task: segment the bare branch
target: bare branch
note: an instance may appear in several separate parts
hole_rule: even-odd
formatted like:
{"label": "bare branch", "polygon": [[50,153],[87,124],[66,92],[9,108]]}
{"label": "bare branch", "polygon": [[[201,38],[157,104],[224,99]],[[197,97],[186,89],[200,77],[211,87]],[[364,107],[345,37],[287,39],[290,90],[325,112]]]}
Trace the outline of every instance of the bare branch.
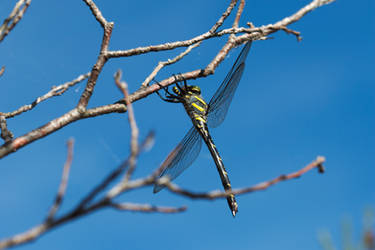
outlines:
{"label": "bare branch", "polygon": [[183,41],[179,41],[157,45],[153,45],[144,47],[139,47],[134,49],[114,51],[109,51],[105,54],[110,58],[115,57],[126,57],[152,52],[167,50],[171,50],[180,47],[186,47],[201,41],[216,37],[218,37],[229,34],[248,33],[243,37],[235,42],[237,46],[249,40],[254,40],[259,39],[262,37],[283,29],[282,27],[285,27],[299,20],[308,13],[321,6],[334,2],[336,0],[313,0],[311,3],[302,8],[294,14],[283,19],[273,24],[271,24],[257,28],[233,28],[225,29],[221,31],[213,33],[207,32],[188,40]]}
{"label": "bare branch", "polygon": [[54,132],[75,121],[80,119],[80,114],[75,108],[67,113],[57,118],[38,128],[33,130],[22,136],[20,136],[9,143],[3,144],[0,148],[0,158],[12,153],[34,141],[44,137]]}
{"label": "bare branch", "polygon": [[19,0],[16,4],[10,15],[5,19],[3,23],[0,27],[0,43],[9,33],[17,24],[22,18],[24,14],[30,5],[31,1],[32,0]]}
{"label": "bare branch", "polygon": [[22,113],[30,110],[40,103],[52,97],[61,95],[67,90],[71,87],[75,86],[78,83],[84,80],[90,76],[90,73],[86,73],[77,77],[77,78],[69,82],[64,83],[58,86],[54,86],[49,92],[35,99],[31,104],[27,105],[25,105],[16,110],[12,112],[4,113],[5,118],[11,118],[18,115]]}
{"label": "bare branch", "polygon": [[177,213],[181,212],[186,211],[187,207],[184,207],[186,206],[176,208],[174,207],[166,207],[152,206],[147,204],[143,204],[123,203],[110,203],[110,206],[116,209],[120,210],[138,212],[143,212],[150,213],[154,212],[165,213]]}
{"label": "bare branch", "polygon": [[[110,22],[105,24],[104,28],[104,32],[103,36],[99,55],[97,60],[91,71],[90,76],[87,83],[84,91],[82,94],[77,106],[78,111],[82,114],[86,109],[86,108],[94,90],[96,83],[97,80],[104,66],[108,59],[106,55],[105,55],[108,48],[111,35],[113,27],[113,24],[114,23]],[[92,1],[87,0],[83,0],[87,3],[92,3]],[[91,5],[88,4],[90,7],[91,9]]]}
{"label": "bare branch", "polygon": [[138,128],[136,124],[133,108],[130,101],[129,100],[129,96],[128,92],[127,85],[125,82],[121,82],[121,74],[122,74],[120,70],[118,70],[115,75],[115,82],[118,87],[122,92],[124,96],[126,107],[127,105],[128,113],[128,118],[131,130],[131,138],[130,142],[131,148],[131,153],[129,161],[129,167],[128,171],[127,171],[123,181],[126,182],[128,181],[135,169],[136,165],[136,157],[138,154],[138,138],[139,132]]}
{"label": "bare branch", "polygon": [[149,83],[152,79],[154,79],[157,74],[163,67],[174,63],[178,61],[184,57],[186,55],[194,48],[200,45],[201,43],[202,42],[198,42],[198,43],[191,45],[184,51],[174,58],[173,59],[169,59],[166,61],[162,61],[158,63],[158,64],[153,71],[145,80],[142,84],[142,87],[147,87]]}
{"label": "bare branch", "polygon": [[235,19],[232,26],[234,28],[238,28],[240,18],[242,14],[244,8],[245,2],[246,1],[242,0],[240,2],[239,8],[238,6],[238,11],[237,11]]}
{"label": "bare branch", "polygon": [[290,29],[286,27],[282,27],[280,28],[288,34],[292,34],[296,36],[297,40],[297,41],[301,41],[302,39],[302,37],[300,35],[301,33],[297,31]]}
{"label": "bare branch", "polygon": [[161,178],[158,184],[166,186],[171,192],[188,197],[194,199],[208,199],[210,200],[220,198],[225,198],[232,194],[237,195],[249,193],[257,191],[264,190],[280,182],[298,178],[307,172],[317,167],[319,173],[324,173],[324,169],[323,164],[325,161],[325,157],[319,156],[316,160],[312,162],[303,168],[295,172],[286,175],[282,175],[278,177],[268,181],[260,183],[254,186],[238,189],[234,189],[230,192],[215,191],[203,193],[196,193],[185,190],[180,188],[176,185],[169,182],[168,178]]}
{"label": "bare branch", "polygon": [[41,224],[39,225],[34,227],[29,230],[6,239],[1,240],[0,243],[0,249],[9,248],[9,247],[21,245],[36,239],[37,238],[41,235],[48,230],[49,226],[45,224]]}
{"label": "bare branch", "polygon": [[69,176],[70,168],[72,163],[73,157],[73,147],[74,141],[73,139],[69,139],[67,143],[68,152],[66,161],[64,165],[62,177],[58,191],[53,205],[50,210],[46,220],[47,222],[51,221],[54,217],[62,202],[65,194],[66,189]]}
{"label": "bare branch", "polygon": [[227,9],[222,15],[220,18],[209,31],[209,33],[214,33],[223,23],[228,16],[229,16],[237,2],[239,1],[237,0],[232,0]]}
{"label": "bare branch", "polygon": [[[77,207],[78,210],[81,210],[83,208],[96,197],[97,194],[105,189],[111,183],[129,166],[130,159],[130,155],[124,162],[120,164],[118,168],[117,168],[113,171],[95,188],[81,201]],[[153,132],[150,132],[146,137],[143,142],[142,142],[138,153],[140,153],[151,146],[152,145],[154,140],[154,136],[155,136]],[[107,195],[107,200],[109,200],[113,198],[119,194],[121,192],[115,192],[117,193],[112,192],[111,195]],[[114,189],[118,190],[115,187],[111,189],[113,190]],[[107,192],[110,193],[111,191]]]}
{"label": "bare branch", "polygon": [[103,16],[98,8],[92,0],[83,0],[89,7],[93,14],[104,30],[102,41],[98,58],[96,62],[91,71],[90,77],[88,81],[85,89],[81,96],[77,106],[78,111],[82,114],[85,112],[86,108],[94,90],[97,80],[104,66],[108,59],[106,55],[108,48],[113,28],[114,24],[113,22],[107,22]]}
{"label": "bare branch", "polygon": [[101,28],[105,28],[105,27],[108,23],[105,19],[101,12],[92,0],[83,0],[89,7],[92,13],[96,19],[100,24],[103,27]]}

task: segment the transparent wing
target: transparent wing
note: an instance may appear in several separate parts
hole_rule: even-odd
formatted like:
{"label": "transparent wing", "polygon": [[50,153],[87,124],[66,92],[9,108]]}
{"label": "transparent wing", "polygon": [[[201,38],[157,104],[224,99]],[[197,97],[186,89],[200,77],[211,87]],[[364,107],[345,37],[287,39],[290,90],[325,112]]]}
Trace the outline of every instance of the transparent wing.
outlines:
{"label": "transparent wing", "polygon": [[247,42],[237,58],[234,64],[222,83],[210,101],[209,106],[207,113],[207,122],[210,127],[214,128],[220,125],[224,120],[229,108],[231,102],[238,85],[243,73],[245,65],[245,61],[251,46],[251,41]]}
{"label": "transparent wing", "polygon": [[[185,136],[182,140],[176,147],[168,156],[162,164],[164,169],[158,178],[165,176],[169,176],[170,179],[173,180],[180,175],[183,171],[189,167],[198,156],[201,149],[202,144],[202,140],[198,131],[193,126]],[[159,192],[163,187],[163,186],[155,184],[154,189],[154,193]]]}

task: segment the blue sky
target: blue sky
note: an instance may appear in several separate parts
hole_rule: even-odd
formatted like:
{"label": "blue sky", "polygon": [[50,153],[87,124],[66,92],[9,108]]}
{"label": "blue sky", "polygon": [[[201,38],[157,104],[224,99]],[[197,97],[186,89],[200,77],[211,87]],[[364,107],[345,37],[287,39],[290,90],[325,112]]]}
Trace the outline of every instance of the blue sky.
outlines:
{"label": "blue sky", "polygon": [[[368,0],[359,2],[339,1],[313,11],[291,27],[302,32],[303,40],[299,44],[294,37],[281,32],[272,35],[275,39],[254,42],[247,60],[246,69],[225,121],[219,128],[211,131],[229,173],[234,188],[245,187],[297,170],[321,155],[327,158],[325,175],[320,175],[314,170],[301,178],[279,184],[265,191],[238,197],[239,213],[234,220],[230,214],[225,200],[209,201],[193,201],[173,195],[166,190],[154,195],[151,187],[124,195],[119,200],[173,206],[188,205],[188,211],[176,215],[127,213],[106,209],[63,226],[18,249],[261,249],[320,249],[316,235],[320,229],[330,230],[337,244],[340,238],[340,222],[346,214],[352,217],[357,239],[361,228],[362,215],[366,206],[375,204],[374,178],[375,174],[375,75],[373,71],[375,60],[375,2]],[[43,220],[52,202],[60,180],[62,167],[66,156],[65,142],[71,137],[75,138],[74,158],[67,192],[61,212],[67,211],[127,155],[129,150],[129,128],[125,114],[113,114],[76,122],[0,161],[0,238],[25,231]],[[6,65],[6,72],[0,79],[1,89],[0,112],[12,111],[46,92],[54,85],[61,84],[89,71],[97,58],[102,30],[83,1],[42,1],[33,1],[23,20],[0,45],[0,65]],[[112,1],[95,1],[107,19],[115,23],[110,48],[116,50],[188,39],[208,30],[226,8],[226,3],[215,1]],[[182,107],[160,101],[155,94],[133,104],[141,138],[151,130],[156,130],[156,140],[154,148],[140,157],[135,177],[144,176],[156,168],[190,128],[191,124]],[[105,65],[89,107],[111,103],[122,97],[113,82],[113,73],[120,68],[131,92],[135,91],[158,62],[173,57],[184,49],[112,60]],[[74,108],[83,87],[81,83],[60,97],[49,100],[29,112],[8,121],[9,127],[17,137]],[[267,1],[255,0],[247,2],[241,21],[242,25],[251,20],[256,26],[272,23],[295,12],[310,1]],[[208,150],[204,147],[197,161],[175,182],[185,188],[197,191],[206,191],[221,188],[221,184]],[[174,73],[185,72],[205,66],[225,42],[227,38],[217,38],[205,42],[182,61],[161,71],[156,79],[163,79]],[[204,97],[209,100],[231,66],[238,53],[238,48],[220,65],[213,76],[193,82],[202,88]],[[0,17],[4,20],[14,4],[1,2]],[[233,19],[232,15],[223,27],[229,27]]]}

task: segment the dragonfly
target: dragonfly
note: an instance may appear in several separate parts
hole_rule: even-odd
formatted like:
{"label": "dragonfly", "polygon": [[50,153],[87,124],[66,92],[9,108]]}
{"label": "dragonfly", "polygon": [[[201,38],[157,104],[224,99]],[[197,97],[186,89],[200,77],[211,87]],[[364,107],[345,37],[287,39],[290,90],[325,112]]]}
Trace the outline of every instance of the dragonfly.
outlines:
{"label": "dragonfly", "polygon": [[[182,80],[184,84],[178,82],[172,89],[173,93],[168,90],[168,87],[164,88],[165,96],[157,93],[162,100],[172,103],[182,103],[188,115],[191,119],[193,126],[161,165],[162,170],[159,178],[166,176],[172,181],[191,165],[198,156],[202,146],[202,138],[208,148],[217,168],[224,189],[228,194],[232,190],[229,178],[223,162],[210,134],[208,127],[213,128],[217,127],[224,121],[235,92],[243,74],[245,66],[245,62],[251,46],[251,40],[244,45],[244,46],[232,67],[208,104],[206,103],[201,95],[201,90],[198,86],[192,85],[188,85],[185,79]],[[234,218],[238,210],[238,205],[234,195],[230,194],[227,198],[228,204]],[[154,187],[154,193],[158,192],[165,187],[156,183]]]}

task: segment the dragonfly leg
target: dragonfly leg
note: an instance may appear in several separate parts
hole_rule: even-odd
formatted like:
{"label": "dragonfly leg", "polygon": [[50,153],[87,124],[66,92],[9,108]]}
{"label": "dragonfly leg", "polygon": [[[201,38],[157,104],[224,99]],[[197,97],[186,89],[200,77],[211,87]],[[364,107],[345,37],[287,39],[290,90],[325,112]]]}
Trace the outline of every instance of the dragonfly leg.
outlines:
{"label": "dragonfly leg", "polygon": [[154,78],[153,81],[154,81],[158,84],[160,88],[164,90],[165,94],[165,97],[160,94],[159,91],[156,91],[157,95],[164,101],[168,102],[177,103],[181,102],[178,96],[173,94],[169,92],[168,85],[167,87],[161,86],[161,84],[157,81]]}
{"label": "dragonfly leg", "polygon": [[174,77],[176,81],[176,86],[182,94],[183,93],[187,90],[187,87],[186,81],[183,77],[181,73],[177,74],[181,77],[184,82],[184,88],[183,88],[177,83],[180,81],[177,76],[178,75],[173,74]]}

